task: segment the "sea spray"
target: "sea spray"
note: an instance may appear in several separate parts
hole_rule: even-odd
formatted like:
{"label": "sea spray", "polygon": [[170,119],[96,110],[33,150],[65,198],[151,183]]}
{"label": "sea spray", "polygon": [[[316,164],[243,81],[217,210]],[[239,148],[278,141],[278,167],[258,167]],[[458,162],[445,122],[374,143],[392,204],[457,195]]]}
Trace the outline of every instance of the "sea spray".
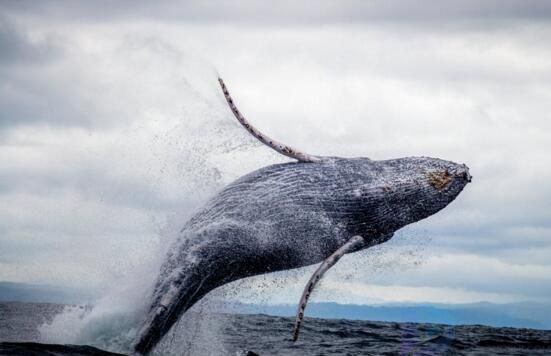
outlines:
{"label": "sea spray", "polygon": [[[150,220],[136,220],[135,224],[149,227],[150,235],[137,235],[134,240],[123,249],[116,260],[103,251],[106,247],[89,239],[86,244],[87,253],[95,261],[92,269],[85,272],[92,275],[102,291],[101,296],[90,305],[68,306],[50,322],[39,327],[41,340],[45,342],[87,344],[111,351],[126,352],[140,322],[144,317],[162,258],[193,210],[223,185],[237,176],[258,166],[269,153],[250,154],[256,145],[232,120],[228,120],[225,114],[225,106],[218,95],[215,86],[216,71],[207,63],[199,61],[188,61],[184,66],[192,66],[193,70],[185,70],[179,79],[172,83],[176,92],[180,94],[179,102],[171,107],[152,108],[107,138],[101,137],[101,132],[93,132],[89,138],[108,143],[109,154],[105,154],[106,147],[95,157],[92,151],[88,152],[92,158],[110,161],[124,171],[126,166],[138,174],[134,179],[143,183],[143,193],[135,194],[132,202],[125,203],[150,212]],[[103,200],[113,200],[106,190],[98,199]],[[215,330],[214,321],[207,318],[208,330]],[[240,161],[239,156],[252,156]],[[79,275],[75,273],[74,280],[78,281]],[[196,317],[195,324],[201,324]]]}

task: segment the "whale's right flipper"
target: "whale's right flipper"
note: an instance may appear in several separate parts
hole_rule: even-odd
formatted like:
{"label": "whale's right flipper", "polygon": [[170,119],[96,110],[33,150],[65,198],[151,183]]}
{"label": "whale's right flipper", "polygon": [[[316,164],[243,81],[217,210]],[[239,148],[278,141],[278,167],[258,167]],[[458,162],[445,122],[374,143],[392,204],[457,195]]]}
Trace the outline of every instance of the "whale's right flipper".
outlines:
{"label": "whale's right flipper", "polygon": [[299,330],[304,317],[304,313],[309,297],[315,286],[319,281],[325,272],[338,262],[346,253],[354,251],[366,242],[362,236],[356,235],[351,238],[347,242],[321,263],[321,264],[311,277],[308,282],[304,290],[299,303],[297,311],[293,335],[293,342],[298,339]]}

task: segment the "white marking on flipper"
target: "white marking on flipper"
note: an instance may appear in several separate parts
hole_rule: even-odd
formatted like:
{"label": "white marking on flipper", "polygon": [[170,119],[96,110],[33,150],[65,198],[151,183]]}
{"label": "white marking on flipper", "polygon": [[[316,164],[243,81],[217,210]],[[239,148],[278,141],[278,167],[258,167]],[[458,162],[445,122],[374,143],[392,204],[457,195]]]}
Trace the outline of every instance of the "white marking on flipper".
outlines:
{"label": "white marking on flipper", "polygon": [[356,235],[351,238],[342,246],[334,252],[334,253],[324,260],[318,268],[310,278],[304,290],[298,305],[293,335],[293,342],[295,342],[298,338],[300,327],[304,317],[304,312],[309,298],[312,291],[323,275],[347,253],[355,250],[366,241],[362,236]]}
{"label": "white marking on flipper", "polygon": [[259,131],[246,120],[237,108],[232,99],[222,79],[218,78],[221,87],[227,102],[234,115],[244,128],[248,131],[261,142],[276,151],[286,156],[302,162],[317,162],[321,161],[321,158],[316,156],[310,155],[295,149],[285,144],[279,142],[263,134]]}

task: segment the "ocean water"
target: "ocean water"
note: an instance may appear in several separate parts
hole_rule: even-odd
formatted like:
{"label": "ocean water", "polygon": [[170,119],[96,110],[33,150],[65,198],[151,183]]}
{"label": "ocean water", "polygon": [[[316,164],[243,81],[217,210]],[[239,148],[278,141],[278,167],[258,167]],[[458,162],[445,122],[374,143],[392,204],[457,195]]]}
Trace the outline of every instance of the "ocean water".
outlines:
{"label": "ocean water", "polygon": [[[212,314],[196,313],[187,318],[188,322],[180,322],[172,335],[168,335],[157,350],[156,355],[323,355],[551,355],[551,331],[508,328],[495,328],[483,326],[454,326],[430,324],[379,322],[306,318],[298,343],[290,342],[293,319],[263,315],[229,314]],[[52,321],[54,316],[64,311],[65,306],[53,304],[21,303],[0,303],[0,342],[42,342],[39,326]],[[36,353],[30,353],[30,345],[21,345],[22,352],[34,355],[100,354],[93,350],[73,348],[59,349],[58,353],[48,353],[39,345],[32,345]],[[123,342],[111,346],[99,343],[93,346],[115,352],[126,353]],[[13,345],[0,344],[0,355],[15,355]],[[188,334],[182,338],[177,337],[179,333]]]}

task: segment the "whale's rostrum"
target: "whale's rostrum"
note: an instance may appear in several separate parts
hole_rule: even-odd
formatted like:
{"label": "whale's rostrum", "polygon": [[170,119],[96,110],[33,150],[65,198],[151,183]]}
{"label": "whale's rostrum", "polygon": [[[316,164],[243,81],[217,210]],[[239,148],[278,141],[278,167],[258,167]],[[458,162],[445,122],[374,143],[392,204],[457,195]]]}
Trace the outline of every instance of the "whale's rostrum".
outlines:
{"label": "whale's rostrum", "polygon": [[280,143],[261,133],[246,120],[237,109],[223,81],[219,79],[222,90],[232,111],[241,124],[258,139],[277,151],[297,160],[293,162],[271,165],[252,172],[231,183],[212,198],[184,225],[164,261],[153,293],[148,315],[137,335],[134,347],[136,354],[147,354],[169,330],[182,314],[213,289],[241,278],[322,263],[309,282],[299,304],[294,334],[296,339],[309,294],[323,274],[345,254],[371,247],[389,240],[396,230],[434,214],[451,203],[471,179],[467,166],[435,158],[412,157],[384,160],[373,160],[366,158],[319,157],[307,154]]}

